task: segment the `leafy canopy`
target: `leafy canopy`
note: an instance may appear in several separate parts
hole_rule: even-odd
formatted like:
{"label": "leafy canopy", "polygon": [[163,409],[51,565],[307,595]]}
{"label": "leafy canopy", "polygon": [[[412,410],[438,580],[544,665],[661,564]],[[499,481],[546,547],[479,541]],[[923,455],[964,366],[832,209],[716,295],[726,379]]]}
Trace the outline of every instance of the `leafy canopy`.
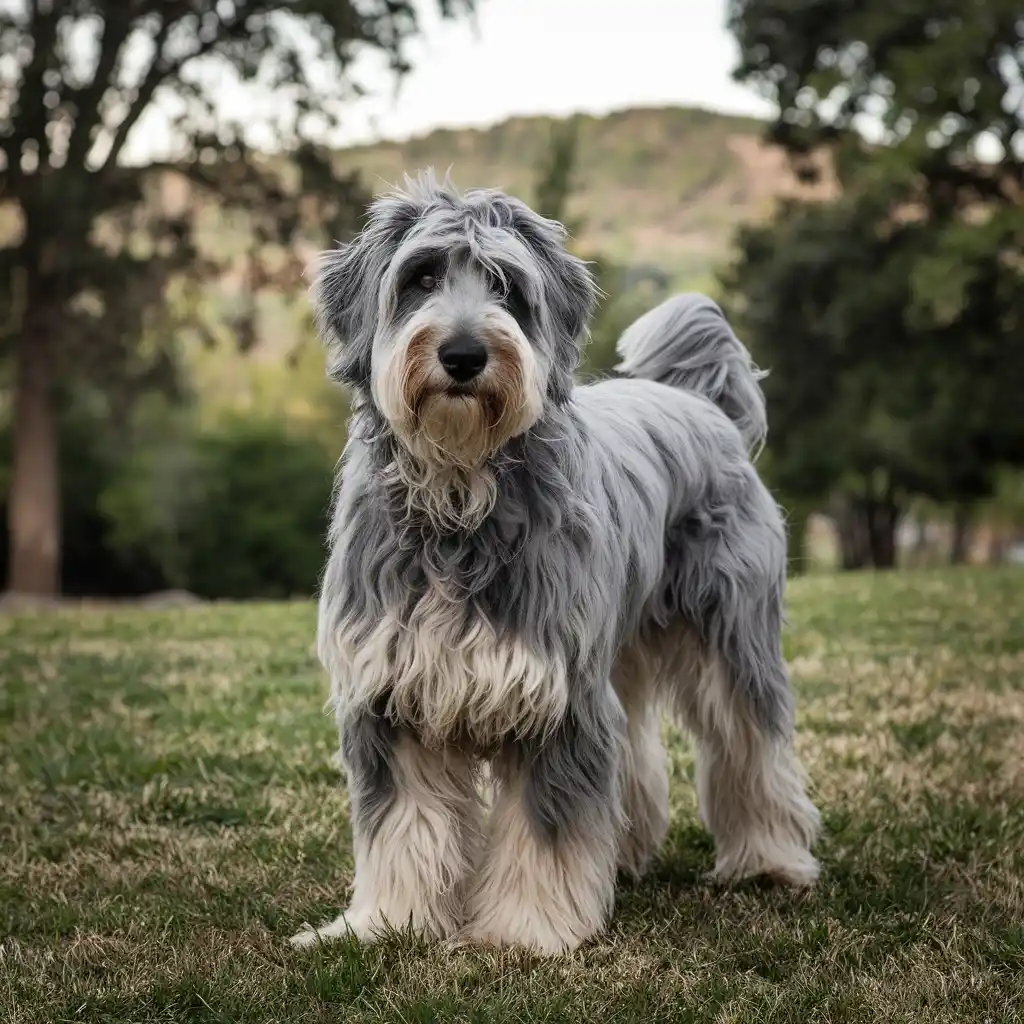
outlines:
{"label": "leafy canopy", "polygon": [[1024,427],[1016,409],[1024,379],[1024,210],[1021,202],[1024,162],[1024,12],[1005,0],[910,0],[896,4],[885,0],[731,0],[730,21],[742,49],[736,77],[756,85],[781,108],[767,135],[787,149],[802,172],[812,177],[831,160],[843,187],[834,204],[788,204],[770,224],[740,234],[739,256],[729,278],[734,304],[760,360],[774,371],[766,382],[773,411],[773,466],[795,493],[822,495],[837,486],[862,489],[881,474],[889,491],[965,501],[991,493],[1000,463],[1024,461]]}

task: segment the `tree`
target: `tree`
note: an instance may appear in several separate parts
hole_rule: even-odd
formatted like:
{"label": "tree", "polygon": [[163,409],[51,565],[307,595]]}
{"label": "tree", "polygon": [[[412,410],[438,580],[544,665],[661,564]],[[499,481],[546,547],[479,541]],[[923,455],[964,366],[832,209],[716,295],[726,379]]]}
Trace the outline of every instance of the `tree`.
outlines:
{"label": "tree", "polygon": [[[383,54],[396,74],[406,70],[406,45],[418,28],[412,3],[407,0],[277,0],[22,0],[0,6],[0,169],[4,175],[0,195],[18,221],[14,237],[0,240],[0,322],[7,327],[3,341],[14,363],[13,467],[8,502],[10,589],[43,594],[55,592],[59,579],[59,484],[55,396],[61,373],[104,367],[123,368],[159,314],[169,274],[209,275],[211,267],[197,261],[189,212],[163,210],[151,200],[156,175],[172,171],[185,176],[194,189],[246,211],[253,240],[248,273],[256,287],[274,274],[278,283],[295,280],[295,261],[264,262],[261,247],[270,241],[289,248],[328,226],[350,224],[364,196],[354,180],[337,180],[323,144],[357,89],[350,72],[355,55],[370,49]],[[166,153],[129,152],[143,122],[158,123],[166,121]],[[471,0],[439,0],[444,15],[471,8]]]}
{"label": "tree", "polygon": [[[872,157],[939,205],[989,198],[999,202],[1017,203],[1024,180],[1024,114],[1020,95],[1024,66],[1024,16],[1016,0],[918,0],[850,2],[843,0],[729,0],[729,23],[742,50],[735,77],[756,87],[780,108],[767,133],[770,140],[783,146],[810,176],[822,165],[814,158],[825,145],[833,152],[841,179],[857,176],[864,165],[863,141],[858,129],[871,130],[883,146]],[[987,152],[993,160],[978,160]]]}
{"label": "tree", "polygon": [[1007,326],[991,322],[999,284],[988,273],[974,278],[964,297],[965,312],[946,324],[915,316],[915,271],[927,257],[935,236],[927,222],[890,223],[887,197],[853,194],[833,203],[794,203],[784,207],[770,223],[745,229],[738,238],[738,257],[724,278],[729,308],[762,365],[772,370],[764,385],[771,411],[770,462],[774,481],[784,494],[803,500],[827,498],[841,538],[845,567],[894,564],[894,530],[913,495],[968,506],[992,494],[1000,466],[1024,459],[1024,426],[1014,409],[1024,371],[1024,347],[1002,336]]}
{"label": "tree", "polygon": [[125,560],[145,552],[169,584],[209,598],[285,598],[313,593],[324,555],[323,545],[330,503],[331,469],[337,455],[308,433],[277,417],[269,417],[261,410],[244,414],[233,413],[204,428],[183,422],[163,446],[150,445],[130,453],[116,478],[99,499],[108,520],[115,524],[110,547]]}
{"label": "tree", "polygon": [[844,193],[834,205],[790,204],[771,225],[741,234],[739,257],[728,282],[760,361],[774,370],[766,383],[772,400],[775,465],[790,489],[838,496],[838,520],[847,564],[892,564],[894,524],[909,495],[922,494],[966,509],[992,492],[1000,465],[1024,461],[1024,427],[1015,407],[1024,384],[1024,348],[1019,344],[1024,318],[1024,209],[1024,112],[1020,99],[1024,53],[1024,23],[1018,4],[994,0],[851,4],[838,0],[732,0],[729,15],[742,50],[738,78],[758,85],[781,109],[767,136],[787,149],[800,173],[812,178],[830,161]]}
{"label": "tree", "polygon": [[866,222],[843,205],[790,204],[772,222],[740,232],[737,259],[724,279],[728,295],[728,309],[769,374],[763,383],[772,417],[769,451],[772,483],[790,499],[819,499],[830,495],[842,545],[844,567],[891,563],[893,531],[901,502],[913,484],[914,467],[907,450],[905,434],[893,420],[892,400],[896,392],[887,382],[899,379],[906,370],[892,362],[891,354],[905,352],[898,281],[873,275],[883,243],[863,228]]}
{"label": "tree", "polygon": [[537,169],[533,204],[537,212],[542,216],[562,222],[570,233],[576,233],[582,225],[569,219],[568,205],[574,189],[579,141],[579,118],[571,117],[563,121],[554,121],[551,126],[548,149],[543,154]]}

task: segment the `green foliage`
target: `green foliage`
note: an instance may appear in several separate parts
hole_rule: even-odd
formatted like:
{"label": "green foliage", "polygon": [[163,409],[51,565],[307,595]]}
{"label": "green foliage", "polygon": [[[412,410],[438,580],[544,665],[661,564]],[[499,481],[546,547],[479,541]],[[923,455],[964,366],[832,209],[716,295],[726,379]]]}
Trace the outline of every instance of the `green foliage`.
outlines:
{"label": "green foliage", "polygon": [[[211,597],[283,597],[312,594],[323,559],[327,512],[340,423],[331,436],[313,419],[289,430],[281,417],[235,412],[202,426],[193,413],[153,393],[138,405],[127,422],[112,419],[104,396],[94,389],[80,388],[64,400],[60,428],[63,533],[62,588],[67,593],[89,595],[130,595],[176,587]],[[0,482],[9,474],[9,427],[0,421]],[[4,570],[5,548],[0,543],[0,576]],[[3,504],[0,500],[0,542],[3,537]]]}
{"label": "green foliage", "polygon": [[[419,26],[410,3],[251,2],[144,3],[111,5],[75,2],[38,5],[8,5],[0,14],[0,42],[5,53],[32,55],[12,64],[0,113],[0,162],[5,170],[4,198],[18,221],[0,240],[0,309],[21,308],[24,332],[41,332],[40,303],[61,309],[58,352],[62,365],[110,387],[110,376],[122,382],[144,335],[150,347],[164,345],[187,323],[206,330],[211,324],[187,303],[163,303],[172,281],[192,294],[218,276],[241,278],[243,303],[227,324],[242,349],[253,343],[253,298],[271,287],[300,291],[301,253],[354,228],[367,196],[351,174],[337,173],[322,141],[340,122],[353,85],[349,67],[354,53],[374,49],[383,53],[397,72],[407,69],[406,48]],[[137,153],[126,163],[136,123],[174,105],[163,153]],[[207,212],[215,205],[223,228],[235,220],[234,245],[201,244]],[[227,82],[243,100],[229,107],[218,94]],[[470,0],[443,0],[445,14],[469,9]],[[172,348],[150,357],[167,376]],[[267,158],[259,147],[288,153],[287,160]],[[154,381],[152,373],[135,391]]]}
{"label": "green foliage", "polygon": [[[205,424],[198,422],[193,409],[183,408],[154,393],[138,404],[127,422],[112,419],[104,396],[95,389],[80,387],[63,401],[60,428],[63,533],[62,590],[71,594],[116,596],[179,588],[212,598],[288,597],[313,593],[324,556],[324,544],[337,439],[317,436],[315,420],[290,428],[277,416],[235,412]],[[9,428],[0,422],[0,480],[8,473]],[[0,548],[0,574],[5,568]]]}
{"label": "green foliage", "polygon": [[994,494],[989,504],[988,510],[991,519],[997,527],[1008,527],[1016,530],[1019,534],[1024,535],[1024,471],[1005,469],[998,476]]}
{"label": "green foliage", "polygon": [[[972,5],[970,17],[954,2],[792,4],[781,0],[734,0],[729,9],[742,52],[738,76],[760,86],[781,108],[768,132],[808,175],[830,159],[844,188],[841,197],[829,204],[791,203],[781,209],[771,224],[740,232],[737,261],[726,278],[731,303],[761,361],[774,371],[765,383],[772,415],[774,467],[785,490],[804,498],[839,497],[841,506],[863,505],[867,533],[884,508],[887,530],[914,495],[967,506],[992,493],[1001,465],[1024,462],[1024,423],[1016,411],[1024,383],[1024,213],[1019,202],[1024,175],[1024,116],[1016,90],[1024,60],[1024,29],[1017,5],[991,0]],[[869,148],[856,130],[873,122],[882,129],[883,145]]]}
{"label": "green foliage", "polygon": [[66,395],[60,423],[61,511],[63,543],[62,562],[62,590],[69,593],[100,595],[132,593],[159,588],[163,581],[159,564],[150,552],[140,548],[120,549],[113,541],[113,525],[101,508],[102,496],[115,482],[121,469],[123,436],[111,419],[105,396],[92,388],[80,386]]}
{"label": "green foliage", "polygon": [[152,554],[170,584],[209,597],[287,597],[312,593],[323,560],[333,461],[320,441],[288,431],[281,421],[260,417],[233,415],[213,427],[191,434],[186,423],[165,434],[162,442],[143,445],[123,464],[118,479],[102,497],[102,509],[116,525],[112,542],[122,551],[145,550]]}
{"label": "green foliage", "polygon": [[197,432],[192,410],[173,406],[150,395],[135,412],[129,443],[122,448],[116,474],[98,496],[99,509],[111,525],[110,547],[126,556],[132,553],[145,552],[158,564],[167,587],[190,589],[189,521],[199,516],[206,493],[207,479],[199,460]]}
{"label": "green foliage", "polygon": [[[73,594],[103,595],[134,594],[163,587],[166,579],[154,554],[143,547],[122,546],[115,543],[113,523],[100,507],[106,491],[118,481],[125,453],[126,425],[117,418],[112,419],[107,397],[93,388],[80,384],[63,392],[58,428],[62,485],[61,526],[64,543],[61,570],[63,591]],[[0,422],[0,579],[7,569],[6,520],[4,505],[5,483],[10,478],[11,434],[9,423]]]}
{"label": "green foliage", "polygon": [[323,560],[333,460],[317,442],[291,436],[277,423],[240,420],[226,424],[217,434],[199,437],[195,461],[202,484],[201,500],[188,507],[182,530],[188,552],[190,587],[202,595],[277,597],[310,594],[314,589]]}
{"label": "green foliage", "polygon": [[1024,377],[1024,350],[999,321],[1004,314],[996,295],[1016,272],[989,261],[965,289],[962,311],[954,318],[924,315],[915,299],[916,270],[934,258],[931,225],[920,222],[891,226],[884,198],[851,196],[832,204],[788,206],[768,225],[748,229],[739,235],[739,257],[725,278],[730,310],[762,365],[773,371],[763,383],[771,412],[772,478],[783,494],[805,501],[845,494],[840,505],[860,504],[868,517],[882,503],[893,520],[915,495],[943,502],[974,502],[991,494],[1001,465],[1024,458],[1024,426],[1016,411],[1020,382]]}
{"label": "green foliage", "polygon": [[[839,170],[844,177],[862,173],[862,147],[854,128],[874,121],[889,150],[878,155],[896,176],[910,182],[915,166],[924,173],[923,186],[936,196],[963,188],[984,195],[1005,196],[1011,184],[1020,185],[1021,135],[1020,81],[1024,65],[1024,29],[1016,0],[917,0],[849,2],[845,0],[729,0],[729,20],[742,52],[736,78],[754,85],[781,108],[769,136],[796,155],[808,155],[824,144],[837,146]],[[977,141],[983,136],[1002,155],[1001,164],[985,166],[978,161]]]}

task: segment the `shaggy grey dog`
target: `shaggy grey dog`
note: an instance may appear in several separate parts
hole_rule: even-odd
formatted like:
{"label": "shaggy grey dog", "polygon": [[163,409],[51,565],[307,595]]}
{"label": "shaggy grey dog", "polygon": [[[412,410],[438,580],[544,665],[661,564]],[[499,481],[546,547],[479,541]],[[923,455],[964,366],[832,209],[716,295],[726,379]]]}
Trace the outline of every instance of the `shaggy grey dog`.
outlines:
{"label": "shaggy grey dog", "polygon": [[[611,913],[617,868],[640,875],[666,836],[669,784],[659,727],[662,708],[675,712],[697,739],[700,813],[716,844],[715,876],[728,880],[764,873],[795,885],[812,884],[819,869],[810,851],[819,823],[792,749],[793,703],[779,644],[786,541],[779,511],[752,466],[749,451],[763,440],[766,416],[756,369],[714,303],[697,295],[676,296],[643,317],[620,338],[622,379],[576,387],[574,373],[597,289],[585,264],[565,250],[563,228],[498,190],[458,191],[426,174],[373,204],[366,229],[351,243],[321,257],[313,293],[334,376],[353,388],[354,411],[340,473],[319,615],[318,652],[330,676],[349,788],[356,868],[349,909],[334,921],[294,936],[296,946],[349,934],[370,942],[389,927],[477,942],[520,945],[544,953],[566,952],[603,929]],[[483,766],[489,767],[490,807],[482,796]]]}

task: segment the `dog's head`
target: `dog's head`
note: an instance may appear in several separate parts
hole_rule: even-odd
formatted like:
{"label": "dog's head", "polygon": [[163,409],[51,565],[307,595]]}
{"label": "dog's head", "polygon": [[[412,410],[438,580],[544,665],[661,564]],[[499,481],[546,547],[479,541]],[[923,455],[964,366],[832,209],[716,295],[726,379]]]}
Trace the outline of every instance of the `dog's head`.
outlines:
{"label": "dog's head", "polygon": [[318,326],[330,353],[332,374],[351,385],[384,416],[400,443],[422,464],[472,471],[538,420],[547,404],[562,404],[569,394],[584,332],[597,292],[586,264],[565,250],[565,228],[499,191],[478,189],[460,193],[426,173],[396,192],[373,202],[365,229],[349,244],[325,253],[319,260],[313,292]]}

